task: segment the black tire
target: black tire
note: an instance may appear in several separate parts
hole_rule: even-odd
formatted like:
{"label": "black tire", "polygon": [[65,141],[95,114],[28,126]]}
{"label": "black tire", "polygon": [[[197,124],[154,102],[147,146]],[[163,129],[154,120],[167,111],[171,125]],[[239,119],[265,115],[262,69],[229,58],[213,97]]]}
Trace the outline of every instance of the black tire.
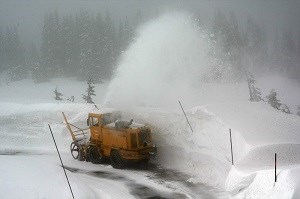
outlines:
{"label": "black tire", "polygon": [[148,164],[150,159],[151,158],[148,158],[143,160],[142,159],[141,163],[146,164]]}
{"label": "black tire", "polygon": [[85,160],[86,162],[90,162],[90,147],[87,147],[86,151],[86,155]]}
{"label": "black tire", "polygon": [[125,166],[125,162],[122,158],[117,150],[113,150],[111,153],[110,160],[112,167],[118,169],[123,169],[126,165]]}
{"label": "black tire", "polygon": [[89,158],[90,162],[92,162],[94,164],[99,164],[103,163],[104,159],[103,155],[102,155],[97,147],[93,146],[91,146],[89,150]]}
{"label": "black tire", "polygon": [[148,158],[143,160],[142,160],[138,163],[140,167],[140,168],[145,169],[147,169],[148,165],[150,159]]}
{"label": "black tire", "polygon": [[76,142],[72,142],[70,146],[70,148],[71,154],[73,158],[78,160],[80,161],[84,161],[85,157],[84,159],[84,152],[82,147]]}

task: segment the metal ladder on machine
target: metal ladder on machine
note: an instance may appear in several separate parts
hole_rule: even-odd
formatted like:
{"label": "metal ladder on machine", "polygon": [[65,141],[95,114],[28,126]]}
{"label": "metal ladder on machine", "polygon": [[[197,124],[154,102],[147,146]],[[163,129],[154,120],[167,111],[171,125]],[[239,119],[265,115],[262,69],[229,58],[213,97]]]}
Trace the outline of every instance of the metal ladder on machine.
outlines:
{"label": "metal ladder on machine", "polygon": [[[78,127],[73,124],[69,123],[64,113],[65,112],[62,112],[66,125],[71,135],[73,141],[70,146],[70,149],[72,157],[81,161],[84,160],[84,155],[83,157],[84,152],[86,149],[86,143],[82,143],[82,141],[87,140],[87,137],[88,133],[83,131],[89,130],[89,128],[83,129]],[[72,130],[72,128],[70,127],[72,127],[76,128],[76,130]]]}

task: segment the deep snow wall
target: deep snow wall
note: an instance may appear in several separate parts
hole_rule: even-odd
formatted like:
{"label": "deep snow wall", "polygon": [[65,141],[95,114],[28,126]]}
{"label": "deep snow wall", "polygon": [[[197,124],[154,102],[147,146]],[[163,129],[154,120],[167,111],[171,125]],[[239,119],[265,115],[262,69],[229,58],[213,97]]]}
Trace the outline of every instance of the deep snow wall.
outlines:
{"label": "deep snow wall", "polygon": [[[191,132],[189,126],[181,112],[175,111],[168,109],[135,108],[130,111],[121,113],[123,118],[134,118],[136,122],[148,124],[151,127],[153,135],[153,142],[157,145],[158,153],[156,158],[153,162],[168,168],[175,169],[182,172],[188,173],[192,176],[188,181],[195,183],[201,183],[223,189],[224,183],[230,168],[231,163],[229,134],[227,125],[221,122],[215,115],[211,113],[204,107],[196,107],[186,112],[194,132]],[[241,137],[239,133],[233,130],[234,147],[236,150],[234,155],[236,161],[244,155],[243,151],[247,146],[245,140]]]}

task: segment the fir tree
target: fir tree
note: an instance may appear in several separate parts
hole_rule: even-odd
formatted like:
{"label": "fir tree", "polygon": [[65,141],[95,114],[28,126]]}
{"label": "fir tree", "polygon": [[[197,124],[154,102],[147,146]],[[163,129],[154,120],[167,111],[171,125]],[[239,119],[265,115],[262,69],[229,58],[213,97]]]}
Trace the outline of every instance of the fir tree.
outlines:
{"label": "fir tree", "polygon": [[277,99],[277,94],[273,88],[270,93],[266,98],[268,99],[268,102],[272,107],[282,111],[283,112],[289,114],[291,113],[289,107],[285,104],[279,102],[281,101]]}
{"label": "fir tree", "polygon": [[43,67],[41,67],[39,63],[35,63],[37,64],[34,64],[31,71],[32,75],[32,76],[34,83],[40,83],[48,80],[48,78],[45,78],[45,72]]}
{"label": "fir tree", "polygon": [[59,92],[57,88],[57,86],[54,91],[55,96],[55,100],[60,100],[61,101],[62,100],[61,95],[62,97],[62,93]]}
{"label": "fir tree", "polygon": [[279,109],[282,104],[281,105],[280,100],[277,99],[277,94],[273,88],[270,93],[266,98],[268,99],[268,102],[272,107],[277,109],[279,110],[281,109]]}
{"label": "fir tree", "polygon": [[74,23],[73,19],[70,15],[66,15],[62,20],[61,24],[60,35],[61,38],[60,43],[62,51],[61,52],[61,60],[63,75],[66,76],[75,75],[74,67],[75,65],[73,57],[74,51],[76,47],[73,40],[74,40]]}
{"label": "fir tree", "polygon": [[285,104],[282,104],[280,108],[281,111],[288,114],[291,114],[289,107]]}
{"label": "fir tree", "polygon": [[5,64],[8,70],[9,81],[17,81],[23,79],[27,77],[28,71],[25,64],[25,54],[23,46],[22,46],[16,26],[12,27],[8,27],[6,33],[4,49],[5,51]]}
{"label": "fir tree", "polygon": [[296,113],[299,117],[300,115],[300,106],[297,106],[297,111]]}
{"label": "fir tree", "polygon": [[87,82],[88,86],[87,91],[86,89],[87,95],[83,95],[83,99],[88,103],[94,103],[92,99],[92,96],[96,96],[95,94],[94,87],[93,84],[92,86],[93,82],[91,78],[89,78]]}
{"label": "fir tree", "polygon": [[74,102],[75,99],[74,96],[72,96],[68,98],[69,101]]}
{"label": "fir tree", "polygon": [[92,47],[93,43],[92,38],[91,36],[93,32],[92,27],[92,23],[91,19],[89,15],[86,10],[81,10],[78,17],[77,26],[79,33],[79,46],[80,50],[79,59],[79,73],[81,78],[78,78],[82,80],[87,79],[92,72],[93,64],[93,54]]}
{"label": "fir tree", "polygon": [[296,41],[294,38],[293,33],[291,27],[288,28],[288,29],[283,32],[282,40],[281,45],[281,52],[283,56],[283,58],[282,71],[286,74],[292,77],[296,77],[298,64],[297,64],[296,45]]}
{"label": "fir tree", "polygon": [[260,89],[256,87],[255,86],[256,81],[254,77],[250,72],[248,75],[247,82],[248,82],[248,86],[250,94],[250,101],[255,102],[261,101],[262,100],[261,95]]}
{"label": "fir tree", "polygon": [[104,39],[103,48],[103,53],[104,57],[103,62],[103,76],[110,78],[112,74],[114,67],[114,66],[116,59],[117,45],[116,47],[117,42],[116,39],[117,35],[116,33],[116,29],[114,25],[113,21],[109,12],[107,12],[104,21],[104,31],[103,35]]}
{"label": "fir tree", "polygon": [[57,30],[54,29],[54,17],[52,13],[47,13],[44,18],[44,22],[42,30],[42,39],[41,52],[42,52],[41,56],[42,60],[41,67],[46,70],[41,70],[45,79],[49,79],[53,77],[54,77],[55,72],[56,74],[55,68],[58,64],[57,65],[57,60],[55,50],[56,46],[55,35]]}
{"label": "fir tree", "polygon": [[247,34],[247,43],[244,49],[245,53],[244,60],[244,62],[248,69],[254,71],[261,72],[266,69],[266,63],[268,56],[267,52],[266,37],[263,27],[259,26],[257,22],[256,22],[250,17],[249,16],[246,23],[246,27],[245,31]]}
{"label": "fir tree", "polygon": [[5,69],[4,63],[5,59],[5,56],[4,51],[5,53],[4,44],[5,44],[4,40],[4,36],[2,32],[1,25],[0,28],[0,73],[4,71]]}
{"label": "fir tree", "polygon": [[33,43],[32,43],[28,53],[27,52],[28,56],[27,60],[28,64],[32,67],[33,66],[40,61],[40,59],[39,52],[35,44]]}

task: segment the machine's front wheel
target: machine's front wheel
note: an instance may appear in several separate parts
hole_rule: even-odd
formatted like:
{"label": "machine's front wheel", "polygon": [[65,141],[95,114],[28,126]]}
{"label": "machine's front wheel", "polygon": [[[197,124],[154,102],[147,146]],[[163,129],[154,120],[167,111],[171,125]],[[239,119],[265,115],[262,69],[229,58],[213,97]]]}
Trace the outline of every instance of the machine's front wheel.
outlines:
{"label": "machine's front wheel", "polygon": [[104,158],[97,147],[93,146],[91,146],[89,152],[89,160],[94,164],[100,164],[104,162]]}
{"label": "machine's front wheel", "polygon": [[76,142],[72,142],[70,146],[70,148],[71,154],[74,159],[79,159],[77,160],[82,161],[84,160],[84,156],[82,147]]}
{"label": "machine's front wheel", "polygon": [[121,169],[125,167],[125,162],[122,158],[117,150],[113,150],[111,153],[110,159],[112,167],[117,169]]}

